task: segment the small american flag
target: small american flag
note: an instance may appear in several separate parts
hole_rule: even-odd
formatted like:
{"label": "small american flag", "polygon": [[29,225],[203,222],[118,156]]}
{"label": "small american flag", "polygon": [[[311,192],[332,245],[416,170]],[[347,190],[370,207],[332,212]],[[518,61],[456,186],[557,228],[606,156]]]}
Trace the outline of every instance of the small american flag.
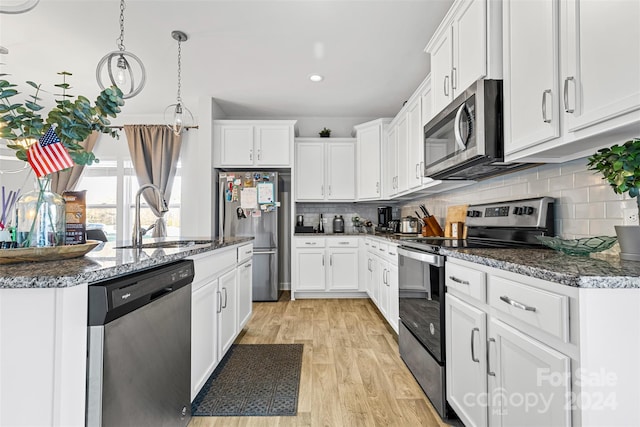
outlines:
{"label": "small american flag", "polygon": [[27,158],[37,177],[41,177],[68,168],[73,167],[73,162],[66,149],[55,132],[53,127],[50,127],[48,131],[39,139],[37,143],[32,144],[27,151]]}

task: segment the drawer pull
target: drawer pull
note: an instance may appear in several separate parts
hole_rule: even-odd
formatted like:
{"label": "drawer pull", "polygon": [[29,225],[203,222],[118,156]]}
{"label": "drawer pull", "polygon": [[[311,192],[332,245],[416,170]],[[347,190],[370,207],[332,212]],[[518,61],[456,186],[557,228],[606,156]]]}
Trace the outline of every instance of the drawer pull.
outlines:
{"label": "drawer pull", "polygon": [[528,306],[512,299],[507,296],[501,296],[500,299],[504,302],[509,304],[514,307],[527,311],[536,312],[536,308],[531,306]]}
{"label": "drawer pull", "polygon": [[343,242],[338,242],[338,244],[343,245],[347,245],[351,242],[345,241],[341,241]]}
{"label": "drawer pull", "polygon": [[248,251],[247,250],[246,255],[249,255],[253,253],[253,251]]}
{"label": "drawer pull", "polygon": [[480,332],[479,328],[473,328],[471,332],[471,358],[473,362],[479,363],[480,361],[475,355],[475,342],[474,337],[476,332]]}
{"label": "drawer pull", "polygon": [[384,252],[384,249],[383,248],[379,248],[379,251]]}
{"label": "drawer pull", "polygon": [[305,242],[305,245],[315,245],[318,243],[316,242]]}
{"label": "drawer pull", "polygon": [[466,285],[470,285],[470,282],[465,280],[460,279],[454,276],[449,276],[449,279],[457,283],[463,284]]}

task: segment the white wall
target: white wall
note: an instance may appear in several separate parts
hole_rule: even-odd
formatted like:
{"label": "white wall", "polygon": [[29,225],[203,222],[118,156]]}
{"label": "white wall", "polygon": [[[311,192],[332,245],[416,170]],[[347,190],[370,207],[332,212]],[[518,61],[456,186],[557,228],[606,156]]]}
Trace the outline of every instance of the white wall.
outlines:
{"label": "white wall", "polygon": [[623,209],[637,209],[636,200],[624,195],[616,195],[606,181],[601,180],[601,175],[587,169],[587,158],[560,164],[548,164],[479,182],[450,192],[434,195],[424,199],[409,202],[402,207],[403,214],[412,215],[417,205],[423,202],[431,212],[444,225],[448,206],[542,196],[556,197],[555,213],[556,217],[556,234],[566,238],[575,238],[602,235],[615,236],[614,225],[623,225]]}

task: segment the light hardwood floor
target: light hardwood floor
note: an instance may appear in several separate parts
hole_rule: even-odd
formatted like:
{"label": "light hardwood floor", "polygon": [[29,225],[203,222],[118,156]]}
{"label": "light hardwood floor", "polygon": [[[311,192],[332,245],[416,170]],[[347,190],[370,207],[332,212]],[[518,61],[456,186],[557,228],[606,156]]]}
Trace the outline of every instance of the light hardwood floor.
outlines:
{"label": "light hardwood floor", "polygon": [[252,318],[236,341],[240,344],[303,343],[304,347],[297,417],[194,417],[188,427],[321,426],[333,427],[348,426],[445,426],[400,358],[395,334],[388,326],[372,303],[365,299],[308,299],[291,301],[286,293],[278,302],[254,303]]}

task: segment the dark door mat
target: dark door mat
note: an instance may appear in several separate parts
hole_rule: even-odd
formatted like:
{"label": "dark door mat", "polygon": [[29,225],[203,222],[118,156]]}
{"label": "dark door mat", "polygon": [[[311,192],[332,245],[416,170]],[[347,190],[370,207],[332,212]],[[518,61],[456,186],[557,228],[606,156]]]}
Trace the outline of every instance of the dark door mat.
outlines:
{"label": "dark door mat", "polygon": [[298,395],[303,349],[303,344],[241,344],[232,346],[192,403],[192,416],[292,416],[297,414]]}

